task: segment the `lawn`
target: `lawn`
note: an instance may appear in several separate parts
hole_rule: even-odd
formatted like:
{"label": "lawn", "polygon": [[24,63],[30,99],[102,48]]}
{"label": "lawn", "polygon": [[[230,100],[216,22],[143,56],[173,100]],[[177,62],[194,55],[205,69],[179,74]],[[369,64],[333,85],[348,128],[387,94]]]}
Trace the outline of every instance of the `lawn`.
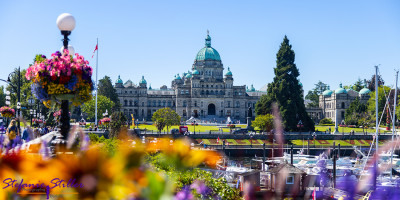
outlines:
{"label": "lawn", "polygon": [[[196,127],[192,125],[187,125],[189,132],[194,132],[195,129],[197,133],[198,132],[207,132],[211,131],[213,132],[217,132],[219,131],[219,127],[217,126],[209,126],[197,125]],[[143,129],[157,131],[157,130],[156,126],[152,125],[148,125],[140,124],[138,128]],[[223,132],[227,132],[226,133],[230,132],[230,129],[228,128],[222,128]],[[176,128],[174,129],[179,129],[179,126],[173,126],[169,127],[169,130]],[[235,127],[246,128],[246,125],[238,125]],[[162,132],[167,131],[167,130],[165,127]],[[220,126],[223,127],[225,126]]]}
{"label": "lawn", "polygon": [[[363,130],[362,128],[356,128],[342,127],[338,127],[338,130],[341,134],[342,132],[346,133],[350,133],[351,130],[353,130],[357,133],[363,132]],[[335,130],[335,126],[316,126],[315,127],[316,132],[317,130],[322,132],[326,131],[329,132],[329,127],[330,127],[332,132]],[[375,133],[375,129],[371,128],[367,128],[369,129],[364,129],[364,131],[368,132],[369,133]],[[386,133],[391,132],[393,131],[385,131],[381,130],[380,129],[381,133]]]}

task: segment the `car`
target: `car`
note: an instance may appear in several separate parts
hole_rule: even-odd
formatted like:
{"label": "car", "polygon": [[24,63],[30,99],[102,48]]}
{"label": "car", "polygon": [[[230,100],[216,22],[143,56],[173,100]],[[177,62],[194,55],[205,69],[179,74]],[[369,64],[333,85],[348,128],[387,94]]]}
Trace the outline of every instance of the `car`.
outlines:
{"label": "car", "polygon": [[233,130],[233,134],[244,134],[248,133],[248,130],[246,129],[239,129],[234,131]]}

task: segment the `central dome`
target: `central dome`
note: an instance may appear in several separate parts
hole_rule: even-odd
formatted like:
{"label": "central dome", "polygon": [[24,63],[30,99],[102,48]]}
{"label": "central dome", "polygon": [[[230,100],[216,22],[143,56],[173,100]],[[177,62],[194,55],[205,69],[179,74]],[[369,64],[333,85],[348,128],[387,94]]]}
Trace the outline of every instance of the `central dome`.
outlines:
{"label": "central dome", "polygon": [[205,47],[200,50],[198,52],[195,60],[198,61],[210,60],[214,60],[221,61],[219,53],[215,49],[211,47],[211,38],[208,33],[207,36],[205,40]]}

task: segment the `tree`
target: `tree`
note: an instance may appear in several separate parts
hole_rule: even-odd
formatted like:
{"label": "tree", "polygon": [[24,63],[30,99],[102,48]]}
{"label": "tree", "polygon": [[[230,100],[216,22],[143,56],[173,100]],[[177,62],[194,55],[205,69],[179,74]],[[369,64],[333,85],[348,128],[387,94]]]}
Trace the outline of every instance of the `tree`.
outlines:
{"label": "tree", "polygon": [[253,127],[257,127],[262,130],[260,131],[266,132],[270,132],[273,128],[273,122],[274,118],[273,115],[269,114],[265,114],[267,115],[258,115],[252,123]]}
{"label": "tree", "polygon": [[0,86],[0,107],[6,106],[5,105],[5,100],[6,96],[4,90],[4,86]]}
{"label": "tree", "polygon": [[366,115],[367,109],[367,105],[360,102],[360,100],[358,96],[354,101],[352,101],[348,109],[346,110],[345,115],[345,123],[351,125],[359,125],[358,123],[361,118]]}
{"label": "tree", "polygon": [[[27,108],[29,107],[28,102],[28,98],[32,97],[31,88],[31,82],[26,79],[25,77],[26,69],[24,69],[20,71],[20,97],[21,107],[23,108],[23,107]],[[18,68],[15,68],[13,73],[11,73],[10,80],[11,84],[7,84],[6,90],[10,92],[10,96],[11,100],[10,101],[10,105],[12,108],[17,109],[18,93]],[[22,113],[24,117],[28,117],[29,115],[29,109],[22,109],[21,109]],[[10,86],[13,85],[14,87]]]}
{"label": "tree", "polygon": [[120,106],[120,104],[118,96],[115,89],[112,84],[111,78],[107,76],[105,76],[105,77],[99,80],[98,87],[98,95],[102,95],[109,98],[109,99],[115,103],[116,104],[112,107],[116,110],[119,110]]}
{"label": "tree", "polygon": [[111,116],[110,129],[109,138],[113,138],[118,137],[119,134],[126,123],[127,120],[125,114],[124,116],[123,112],[117,111],[118,112],[113,112]]}
{"label": "tree", "polygon": [[319,95],[321,95],[324,91],[329,89],[329,86],[321,81],[317,81],[319,82],[316,85],[315,83],[315,88],[312,90],[308,91],[307,95],[305,97],[306,100],[310,100],[312,102],[307,106],[312,107],[318,107],[319,105]]}
{"label": "tree", "polygon": [[329,118],[324,118],[320,120],[319,124],[324,125],[332,125],[333,123],[333,121]]}
{"label": "tree", "polygon": [[[111,111],[111,109],[115,104],[108,98],[104,96],[100,95],[98,95],[98,103],[97,108],[98,118],[101,118],[98,116],[101,116],[106,110]],[[81,108],[82,108],[82,112],[83,112],[87,113],[88,119],[94,119],[95,117],[95,101],[96,103],[95,96],[91,100],[83,104]]]}
{"label": "tree", "polygon": [[[375,91],[375,75],[372,75],[371,79],[369,80],[365,80],[366,84],[367,84],[367,88],[371,91]],[[378,75],[378,87],[383,86],[385,82],[384,81],[380,75]]]}
{"label": "tree", "polygon": [[[383,114],[383,118],[381,119],[385,120],[386,118],[386,110],[383,110],[385,106],[386,102],[386,99],[385,94],[388,95],[391,89],[392,88],[390,88],[386,86],[380,86],[378,89],[378,119],[380,119],[382,114]],[[368,113],[370,114],[370,118],[373,122],[374,121],[376,120],[375,115],[376,112],[374,111],[376,110],[375,105],[375,91],[374,91],[370,93],[369,92],[370,98],[367,103],[368,105]]]}
{"label": "tree", "polygon": [[296,130],[298,122],[301,120],[306,130],[314,130],[314,123],[307,113],[305,108],[303,96],[303,89],[298,79],[299,75],[299,71],[294,62],[295,60],[295,54],[291,46],[287,37],[285,36],[277,54],[276,66],[274,69],[275,76],[273,82],[268,84],[267,95],[262,96],[256,105],[256,114],[259,115],[271,114],[271,105],[273,102],[277,102],[285,130]]}
{"label": "tree", "polygon": [[167,132],[169,132],[169,127],[173,125],[179,125],[180,123],[180,117],[176,112],[172,110],[168,107],[157,110],[154,114],[153,113],[152,119],[160,133],[165,127],[167,128]]}
{"label": "tree", "polygon": [[352,89],[358,92],[363,88],[364,88],[364,86],[363,82],[359,77],[358,79],[354,84],[352,87]]}

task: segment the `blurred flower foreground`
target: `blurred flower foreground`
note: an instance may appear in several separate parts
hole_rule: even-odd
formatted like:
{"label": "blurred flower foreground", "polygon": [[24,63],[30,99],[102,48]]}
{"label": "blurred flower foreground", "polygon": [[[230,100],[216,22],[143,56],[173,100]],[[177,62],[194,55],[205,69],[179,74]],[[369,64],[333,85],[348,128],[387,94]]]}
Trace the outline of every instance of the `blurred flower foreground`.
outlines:
{"label": "blurred flower foreground", "polygon": [[2,181],[2,186],[0,192],[0,199],[148,199],[152,200],[165,199],[241,199],[239,191],[228,186],[224,178],[216,179],[209,172],[199,169],[199,167],[214,167],[220,158],[219,154],[214,151],[197,149],[190,146],[190,141],[185,139],[175,140],[168,138],[159,139],[147,143],[137,139],[128,137],[126,131],[122,131],[118,138],[106,139],[93,134],[85,135],[81,130],[77,134],[69,135],[80,135],[74,143],[67,152],[59,153],[52,157],[49,156],[46,143],[31,145],[27,148],[16,147],[12,150],[2,149],[0,161],[0,177]]}

